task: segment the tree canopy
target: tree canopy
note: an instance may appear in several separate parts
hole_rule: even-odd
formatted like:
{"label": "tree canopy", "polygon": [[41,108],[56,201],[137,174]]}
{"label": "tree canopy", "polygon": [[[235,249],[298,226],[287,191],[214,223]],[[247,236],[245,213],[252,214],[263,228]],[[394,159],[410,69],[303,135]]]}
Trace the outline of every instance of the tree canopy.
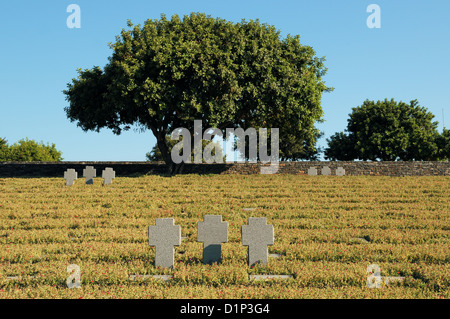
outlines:
{"label": "tree canopy", "polygon": [[442,134],[439,134],[436,139],[436,143],[438,150],[437,156],[437,160],[450,160],[450,130],[444,128]]}
{"label": "tree canopy", "polygon": [[[156,143],[150,152],[146,153],[146,160],[151,161],[164,161],[163,155],[162,154],[158,146]],[[215,154],[215,150],[217,149],[221,152],[223,161],[224,163],[226,159],[223,153],[223,147],[216,142],[208,140],[202,140],[202,152],[208,144],[213,143],[215,144],[213,149],[212,150],[211,155],[214,156]],[[166,136],[166,142],[168,146],[169,144],[169,151],[171,152],[174,146],[181,141],[182,141],[182,135],[180,139],[181,140],[173,140],[168,136]],[[191,152],[191,162],[195,161],[194,160],[194,149],[192,149]],[[179,153],[183,153],[181,149]]]}
{"label": "tree canopy", "polygon": [[284,39],[275,27],[255,21],[235,23],[197,13],[192,13],[181,20],[176,14],[169,21],[164,14],[159,20],[149,19],[141,26],[128,21],[127,26],[110,46],[113,52],[104,68],[95,65],[92,69],[78,70],[79,76],[68,84],[64,93],[69,104],[65,109],[68,118],[86,131],[107,128],[118,134],[134,126],[140,129],[152,131],[165,162],[172,165],[169,146],[165,137],[180,126],[193,132],[194,120],[202,120],[203,128],[214,127],[223,131],[227,128],[280,128],[280,153],[283,158],[298,159],[310,156],[320,132],[313,125],[322,119],[321,96],[324,91],[329,91],[322,78],[325,74],[324,59],[316,57],[313,48],[300,44],[300,36],[287,35]]}
{"label": "tree canopy", "polygon": [[8,161],[9,159],[9,147],[5,138],[0,138],[0,161]]}
{"label": "tree canopy", "polygon": [[378,102],[366,100],[362,105],[352,109],[352,113],[349,116],[346,133],[342,132],[336,133],[327,140],[328,146],[325,150],[325,158],[333,160],[382,160],[386,161],[405,160],[435,160],[444,155],[444,151],[440,150],[437,140],[441,139],[441,145],[445,144],[445,136],[440,137],[437,128],[438,123],[433,121],[434,115],[425,108],[420,106],[417,100],[413,100],[409,104],[386,99]]}

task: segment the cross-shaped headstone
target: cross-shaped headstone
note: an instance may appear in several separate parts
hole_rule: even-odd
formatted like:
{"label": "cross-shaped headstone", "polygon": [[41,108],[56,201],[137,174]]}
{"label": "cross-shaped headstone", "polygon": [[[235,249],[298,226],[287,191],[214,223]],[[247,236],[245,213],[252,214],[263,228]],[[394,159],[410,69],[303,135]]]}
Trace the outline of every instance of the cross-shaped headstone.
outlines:
{"label": "cross-shaped headstone", "polygon": [[112,168],[108,167],[102,171],[102,177],[104,180],[104,185],[108,185],[112,183],[112,181],[115,177],[115,172]]}
{"label": "cross-shaped headstone", "polygon": [[72,186],[77,178],[77,171],[76,173],[75,169],[67,169],[64,173],[64,177],[66,181],[66,185],[68,186]]}
{"label": "cross-shaped headstone", "polygon": [[96,171],[93,166],[86,166],[85,170],[84,168],[83,171],[83,177],[87,178],[86,179],[86,184],[93,184],[93,178],[96,177]]}
{"label": "cross-shaped headstone", "polygon": [[203,264],[211,264],[215,262],[219,263],[221,259],[221,243],[228,242],[228,222],[222,222],[222,215],[204,215],[204,222],[197,222],[197,242],[203,242]]}
{"label": "cross-shaped headstone", "polygon": [[149,246],[155,246],[155,267],[173,268],[174,264],[174,246],[179,246],[181,243],[181,227],[174,224],[174,218],[156,218],[155,225],[149,226]]}
{"label": "cross-shaped headstone", "polygon": [[336,170],[336,175],[339,176],[344,176],[345,174],[345,169],[342,167],[338,167]]}
{"label": "cross-shaped headstone", "polygon": [[322,173],[322,175],[331,175],[331,170],[328,166],[324,166],[321,171]]}
{"label": "cross-shaped headstone", "polygon": [[317,175],[317,169],[313,167],[310,167],[308,170],[308,175],[315,176]]}
{"label": "cross-shaped headstone", "polygon": [[268,250],[267,245],[274,245],[274,229],[273,225],[267,225],[265,217],[259,218],[253,217],[249,217],[248,221],[248,225],[243,225],[241,229],[242,238],[242,242],[244,246],[249,246],[248,251],[248,263],[251,267],[257,263],[268,264]]}

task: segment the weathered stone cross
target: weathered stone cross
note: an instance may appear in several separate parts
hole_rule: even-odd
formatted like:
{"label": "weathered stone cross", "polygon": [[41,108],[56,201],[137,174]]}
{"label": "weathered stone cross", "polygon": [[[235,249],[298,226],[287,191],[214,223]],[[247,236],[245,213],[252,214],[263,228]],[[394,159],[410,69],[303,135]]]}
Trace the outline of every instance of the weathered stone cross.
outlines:
{"label": "weathered stone cross", "polygon": [[242,240],[243,246],[249,246],[248,251],[248,264],[252,266],[258,263],[264,264],[268,264],[268,250],[267,245],[274,245],[274,229],[273,225],[267,225],[265,217],[258,218],[254,217],[248,217],[248,225],[243,225],[241,229]]}
{"label": "weathered stone cross", "polygon": [[149,246],[155,246],[155,265],[156,267],[160,266],[166,268],[173,268],[174,264],[174,246],[179,246],[181,243],[181,227],[174,224],[174,218],[156,218],[155,225],[149,226]]}
{"label": "weathered stone cross", "polygon": [[331,175],[331,170],[328,166],[324,166],[321,171],[322,175],[329,175],[327,176]]}
{"label": "weathered stone cross", "polygon": [[86,184],[93,184],[93,178],[96,177],[96,171],[93,166],[86,166],[85,170],[84,168],[83,171],[83,177],[87,178],[86,179]]}
{"label": "weathered stone cross", "polygon": [[115,177],[115,172],[112,168],[108,167],[102,171],[102,177],[104,180],[104,185],[108,185],[112,183],[112,181]]}
{"label": "weathered stone cross", "polygon": [[204,222],[197,222],[197,242],[203,242],[203,263],[206,264],[219,263],[221,259],[221,243],[224,243],[228,241],[228,222],[222,222],[222,215],[204,215]]}
{"label": "weathered stone cross", "polygon": [[64,177],[66,180],[66,185],[68,186],[72,186],[77,178],[77,171],[76,173],[75,169],[67,169],[64,173]]}
{"label": "weathered stone cross", "polygon": [[342,167],[338,167],[336,170],[336,175],[339,176],[344,176],[345,174],[345,169]]}

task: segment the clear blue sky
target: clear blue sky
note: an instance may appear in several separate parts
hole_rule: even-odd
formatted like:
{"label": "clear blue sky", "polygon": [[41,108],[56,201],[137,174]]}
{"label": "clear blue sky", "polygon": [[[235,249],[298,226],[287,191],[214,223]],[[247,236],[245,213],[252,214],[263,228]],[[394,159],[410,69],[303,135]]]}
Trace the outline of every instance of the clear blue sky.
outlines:
{"label": "clear blue sky", "polygon": [[[25,137],[39,141],[55,143],[66,161],[141,161],[156,142],[151,132],[139,133],[131,130],[118,136],[106,129],[99,132],[84,132],[65,117],[64,107],[68,105],[62,92],[76,74],[76,68],[90,68],[95,65],[104,66],[111,51],[106,43],[114,41],[129,18],[134,24],[143,23],[147,18],[159,19],[162,12],[171,17],[173,13],[182,16],[191,12],[200,12],[236,22],[258,18],[261,22],[273,25],[285,36],[300,34],[302,44],[312,46],[318,56],[326,56],[325,66],[329,69],[324,81],[336,91],[324,94],[322,102],[325,122],[316,126],[326,134],[317,144],[325,147],[327,137],[346,128],[348,115],[352,108],[362,104],[365,99],[377,100],[392,98],[406,102],[415,99],[433,113],[442,131],[442,109],[450,127],[450,0],[419,1],[415,0],[359,0],[259,1],[233,0],[225,1],[209,0],[205,1],[93,0],[5,1],[0,5],[0,137],[5,137],[11,144]],[[81,6],[81,28],[69,29],[66,24],[67,16],[66,8],[72,3]],[[367,6],[373,3],[381,7],[381,29],[367,28]]]}

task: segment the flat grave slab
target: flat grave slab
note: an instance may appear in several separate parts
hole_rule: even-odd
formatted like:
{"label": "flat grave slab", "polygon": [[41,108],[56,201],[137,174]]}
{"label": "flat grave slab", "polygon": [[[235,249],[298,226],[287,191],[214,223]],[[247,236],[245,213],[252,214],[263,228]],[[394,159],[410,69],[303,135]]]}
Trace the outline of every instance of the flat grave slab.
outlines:
{"label": "flat grave slab", "polygon": [[249,278],[252,281],[261,281],[281,279],[282,280],[287,280],[294,277],[291,275],[272,275],[268,274],[270,275],[250,275]]}
{"label": "flat grave slab", "polygon": [[385,277],[382,277],[386,285],[388,285],[390,282],[401,281],[405,280],[405,277],[388,276],[383,276]]}
{"label": "flat grave slab", "polygon": [[354,242],[358,242],[366,244],[366,243],[370,243],[371,242],[366,239],[367,238],[360,237],[354,237],[356,238],[352,238],[350,239]]}
{"label": "flat grave slab", "polygon": [[39,278],[36,276],[31,276],[27,275],[25,276],[8,276],[4,279],[9,280],[26,280]]}
{"label": "flat grave slab", "polygon": [[151,279],[162,280],[166,282],[167,282],[173,279],[173,275],[145,275],[135,274],[129,276],[129,280],[131,280],[135,281],[141,279],[143,280],[147,279]]}

